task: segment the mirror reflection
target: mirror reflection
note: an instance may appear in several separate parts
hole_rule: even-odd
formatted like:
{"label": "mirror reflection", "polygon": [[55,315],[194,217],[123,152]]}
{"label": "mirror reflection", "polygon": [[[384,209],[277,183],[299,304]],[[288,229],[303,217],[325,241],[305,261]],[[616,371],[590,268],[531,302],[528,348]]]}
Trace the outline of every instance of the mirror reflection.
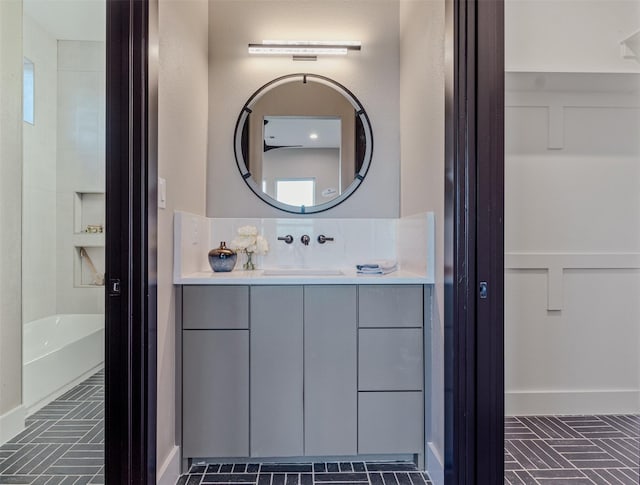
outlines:
{"label": "mirror reflection", "polygon": [[324,199],[328,201],[340,195],[344,188],[341,173],[342,164],[353,163],[353,157],[342,157],[341,148],[341,119],[334,117],[292,116],[264,116],[264,138],[262,158],[262,180],[264,184],[263,191],[271,197],[286,204],[312,206]]}
{"label": "mirror reflection", "polygon": [[245,105],[238,121],[236,133],[236,156],[239,168],[249,187],[260,197],[271,205],[289,212],[305,213],[325,210],[338,204],[352,193],[363,179],[370,162],[372,143],[371,131],[368,119],[361,105],[350,92],[338,84],[323,77],[305,74],[288,76],[276,80],[260,89]]}

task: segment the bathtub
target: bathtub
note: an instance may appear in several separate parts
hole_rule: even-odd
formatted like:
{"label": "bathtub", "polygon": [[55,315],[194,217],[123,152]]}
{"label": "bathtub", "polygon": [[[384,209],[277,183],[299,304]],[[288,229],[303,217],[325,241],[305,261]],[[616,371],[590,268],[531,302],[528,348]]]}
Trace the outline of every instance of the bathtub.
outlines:
{"label": "bathtub", "polygon": [[27,414],[31,414],[58,397],[103,367],[105,342],[103,314],[69,314],[45,317],[25,324],[23,331],[23,404],[27,410]]}

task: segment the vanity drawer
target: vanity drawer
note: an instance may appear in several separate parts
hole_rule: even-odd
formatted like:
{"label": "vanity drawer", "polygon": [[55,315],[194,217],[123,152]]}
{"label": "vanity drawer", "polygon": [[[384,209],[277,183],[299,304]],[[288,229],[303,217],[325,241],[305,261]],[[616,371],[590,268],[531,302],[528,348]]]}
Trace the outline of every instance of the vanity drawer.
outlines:
{"label": "vanity drawer", "polygon": [[388,453],[401,454],[423,453],[423,415],[424,405],[422,392],[359,392],[358,415],[358,454],[384,454]]}
{"label": "vanity drawer", "polygon": [[418,391],[423,389],[423,340],[422,329],[414,328],[403,328],[381,329],[359,329],[358,376],[358,390],[363,391]]}
{"label": "vanity drawer", "polygon": [[204,285],[202,286],[183,286],[183,329],[249,329],[249,286],[216,286]]}
{"label": "vanity drawer", "polygon": [[361,285],[358,290],[359,327],[423,327],[423,285]]}

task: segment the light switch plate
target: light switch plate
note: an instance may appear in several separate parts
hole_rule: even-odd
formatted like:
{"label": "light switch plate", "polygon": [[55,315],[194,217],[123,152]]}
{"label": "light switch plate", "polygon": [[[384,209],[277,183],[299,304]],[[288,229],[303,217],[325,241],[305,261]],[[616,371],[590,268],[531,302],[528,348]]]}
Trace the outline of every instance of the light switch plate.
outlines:
{"label": "light switch plate", "polygon": [[167,208],[166,207],[166,180],[163,178],[159,177],[158,180],[158,208],[163,209]]}

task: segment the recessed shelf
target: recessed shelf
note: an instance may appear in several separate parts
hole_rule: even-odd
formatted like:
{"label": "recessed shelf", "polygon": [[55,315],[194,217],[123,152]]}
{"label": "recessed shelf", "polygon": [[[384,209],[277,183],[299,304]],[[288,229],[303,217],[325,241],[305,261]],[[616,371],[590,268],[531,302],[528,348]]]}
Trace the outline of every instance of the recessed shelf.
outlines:
{"label": "recessed shelf", "polygon": [[72,236],[73,245],[76,247],[105,247],[105,233],[77,233]]}
{"label": "recessed shelf", "polygon": [[[101,284],[97,284],[99,281],[99,275],[102,275],[102,279],[104,280],[104,259],[105,251],[104,247],[76,246],[74,249],[74,287],[79,288],[104,288],[104,281]],[[98,277],[94,272],[86,257],[82,256],[83,247],[98,273]]]}
{"label": "recessed shelf", "polygon": [[74,254],[74,288],[104,288],[105,244],[104,222],[105,218],[105,192],[100,190],[76,190],[73,196],[73,227],[72,242]]}
{"label": "recessed shelf", "polygon": [[74,225],[73,230],[75,234],[87,233],[88,226],[101,226],[104,232],[105,210],[105,193],[100,191],[74,191]]}

